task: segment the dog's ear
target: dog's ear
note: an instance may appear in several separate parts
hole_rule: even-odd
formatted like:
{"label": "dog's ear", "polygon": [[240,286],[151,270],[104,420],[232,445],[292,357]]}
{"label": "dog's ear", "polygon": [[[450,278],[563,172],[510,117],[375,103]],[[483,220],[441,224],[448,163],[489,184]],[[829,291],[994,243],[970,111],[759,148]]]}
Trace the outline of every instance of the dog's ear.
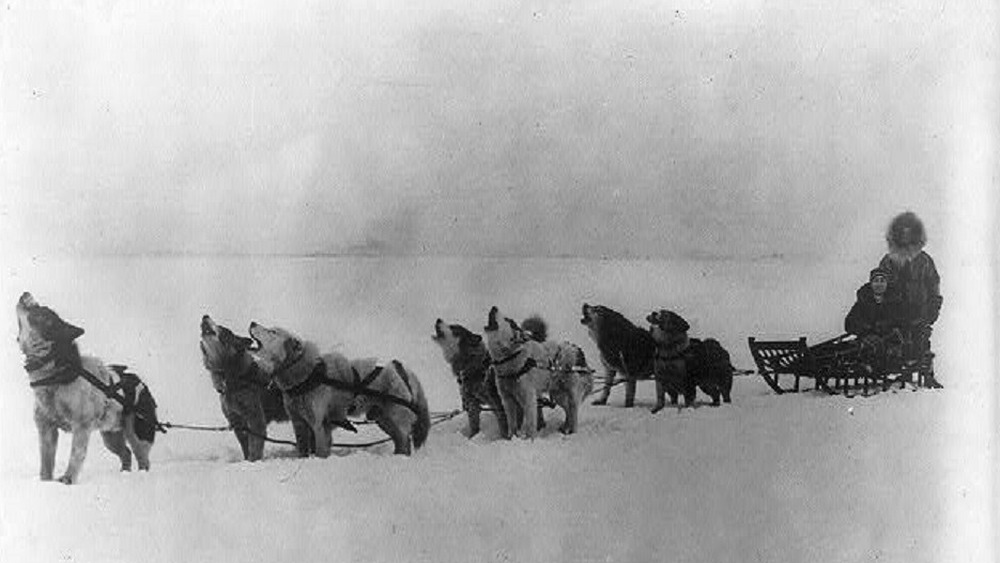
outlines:
{"label": "dog's ear", "polygon": [[285,350],[286,354],[286,358],[292,358],[300,356],[302,354],[303,348],[302,342],[295,338],[288,338],[284,343]]}
{"label": "dog's ear", "polygon": [[66,340],[70,342],[80,337],[85,333],[84,329],[76,326],[69,323],[63,322],[63,335]]}
{"label": "dog's ear", "polygon": [[254,343],[253,339],[245,337],[233,335],[234,337],[234,344],[240,351],[244,351],[248,350],[252,347]]}

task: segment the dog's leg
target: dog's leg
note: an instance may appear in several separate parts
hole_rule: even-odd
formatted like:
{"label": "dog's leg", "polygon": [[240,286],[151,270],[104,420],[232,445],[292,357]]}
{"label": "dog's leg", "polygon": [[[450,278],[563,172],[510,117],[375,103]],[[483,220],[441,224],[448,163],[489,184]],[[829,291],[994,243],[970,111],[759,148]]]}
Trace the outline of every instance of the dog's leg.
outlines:
{"label": "dog's leg", "polygon": [[390,412],[385,412],[376,419],[376,423],[380,429],[388,435],[392,439],[394,446],[394,454],[411,455],[412,451],[412,423],[410,426],[410,431],[404,432],[392,419]]}
{"label": "dog's leg", "polygon": [[504,381],[498,379],[497,385],[503,410],[503,416],[506,421],[506,430],[501,426],[501,434],[504,439],[510,439],[517,433],[520,426],[522,415],[521,417],[520,408],[514,396],[516,386],[516,382]]}
{"label": "dog's leg", "polygon": [[138,437],[135,431],[135,420],[134,415],[129,415],[124,418],[124,429],[123,433],[126,440],[131,447],[137,460],[140,471],[148,471],[150,468],[149,453],[152,446],[152,442],[146,442]]}
{"label": "dog's leg", "polygon": [[658,374],[655,377],[655,388],[656,402],[654,406],[651,410],[651,413],[655,414],[665,407],[665,385],[662,378],[662,375]]}
{"label": "dog's leg", "polygon": [[510,428],[508,423],[508,419],[504,405],[501,401],[498,401],[494,404],[490,404],[491,409],[492,408],[495,415],[501,437],[510,437]]}
{"label": "dog's leg", "polygon": [[58,430],[55,426],[40,422],[37,427],[39,438],[40,464],[40,480],[45,481],[49,481],[53,479],[54,466],[58,440]]}
{"label": "dog's leg", "polygon": [[250,407],[249,415],[247,421],[247,427],[249,430],[247,438],[247,455],[246,459],[250,461],[260,461],[263,457],[263,452],[267,428],[267,424],[264,412],[261,404],[257,402],[258,403]]}
{"label": "dog's leg", "polygon": [[625,408],[630,408],[634,406],[634,401],[636,392],[637,382],[635,378],[628,376],[625,383]]}
{"label": "dog's leg", "polygon": [[[312,438],[315,444],[315,454],[321,458],[326,458],[330,455],[331,449],[331,434],[326,431],[324,424],[328,414],[326,411],[324,401],[318,400],[314,398],[310,402],[309,407],[306,412],[307,422],[312,434]],[[338,419],[343,417],[334,417]]]}
{"label": "dog's leg", "polygon": [[132,459],[132,453],[126,442],[123,432],[119,431],[103,431],[101,434],[104,445],[110,451],[119,457],[121,464],[120,471],[131,471]]}
{"label": "dog's leg", "polygon": [[467,414],[468,428],[466,437],[471,438],[480,432],[481,414],[481,402],[479,397],[474,394],[467,383],[460,386],[463,406]]}
{"label": "dog's leg", "polygon": [[72,484],[76,481],[86,456],[90,438],[91,428],[75,428],[72,433],[72,441],[70,459],[66,471],[59,479],[60,482],[67,484]]}
{"label": "dog's leg", "polygon": [[606,405],[609,398],[612,385],[616,375],[616,371],[608,368],[605,373],[604,386],[600,396],[591,403],[593,405]]}
{"label": "dog's leg", "polygon": [[534,386],[525,384],[526,385],[518,385],[517,396],[517,400],[523,410],[524,416],[522,427],[525,437],[529,439],[534,439],[537,435],[539,429],[538,424],[538,411],[541,409],[538,406],[538,396]]}

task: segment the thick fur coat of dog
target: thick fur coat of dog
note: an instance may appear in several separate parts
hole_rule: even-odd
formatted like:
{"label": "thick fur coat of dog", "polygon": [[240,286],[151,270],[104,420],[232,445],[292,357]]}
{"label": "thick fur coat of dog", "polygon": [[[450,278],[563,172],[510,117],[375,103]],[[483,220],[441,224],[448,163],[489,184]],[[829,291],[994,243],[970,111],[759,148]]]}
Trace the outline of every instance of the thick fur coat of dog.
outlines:
{"label": "thick fur coat of dog", "polygon": [[637,380],[653,378],[654,374],[654,363],[657,345],[648,331],[640,328],[632,323],[621,314],[605,306],[583,303],[581,323],[587,327],[590,336],[598,348],[605,371],[603,392],[592,404],[603,405],[607,403],[616,374],[621,373],[625,380],[625,407],[630,409],[634,404]]}
{"label": "thick fur coat of dog", "polygon": [[[85,331],[64,321],[52,310],[39,304],[30,293],[24,292],[16,306],[19,331],[16,339],[25,359],[25,368],[35,395],[34,417],[40,440],[40,479],[52,481],[59,430],[73,434],[69,464],[59,481],[68,484],[76,482],[86,456],[91,433],[99,431],[108,450],[118,457],[123,471],[131,471],[133,451],[141,470],[149,470],[149,456],[157,426],[155,403],[147,387],[133,374],[126,373],[123,365],[116,372],[97,358],[80,355],[76,341]],[[110,392],[120,393],[124,405],[115,400],[86,378],[92,377]]]}
{"label": "thick fur coat of dog", "polygon": [[522,328],[514,321],[503,315],[495,305],[489,312],[485,332],[488,350],[510,432],[532,438],[536,436],[538,428],[537,407],[539,399],[545,395],[564,410],[565,419],[559,430],[566,435],[576,432],[580,406],[593,387],[592,374],[586,363],[583,350],[570,342],[538,341],[545,336],[544,322],[537,318],[532,321],[530,330]]}
{"label": "thick fur coat of dog", "polygon": [[320,354],[316,344],[302,340],[282,328],[267,328],[252,321],[248,332],[257,346],[250,351],[260,369],[271,378],[285,396],[285,405],[293,425],[300,455],[308,455],[310,438],[315,440],[315,454],[320,457],[328,457],[331,448],[330,435],[333,426],[350,426],[347,416],[363,416],[375,422],[392,440],[397,454],[410,454],[425,443],[430,430],[430,415],[424,391],[416,375],[396,360],[382,367],[373,359],[350,360],[338,353]]}
{"label": "thick fur coat of dog", "polygon": [[218,393],[223,414],[233,429],[246,460],[255,461],[262,459],[267,426],[269,422],[290,420],[283,404],[282,390],[269,385],[270,379],[258,369],[248,350],[254,342],[249,338],[235,335],[229,328],[218,324],[208,315],[203,315],[200,326],[201,335],[200,349],[204,366],[211,376],[213,386]]}
{"label": "thick fur coat of dog", "polygon": [[436,320],[432,340],[441,348],[444,359],[449,365],[458,383],[463,410],[467,413],[468,425],[467,436],[471,437],[479,433],[481,425],[481,412],[484,405],[492,410],[496,417],[501,436],[509,436],[507,421],[493,371],[489,369],[491,359],[481,336],[470,331],[461,325],[445,323],[441,318]]}
{"label": "thick fur coat of dog", "polygon": [[683,394],[686,406],[693,406],[698,388],[711,397],[713,406],[720,406],[720,398],[727,403],[731,402],[731,392],[733,380],[733,369],[728,352],[714,339],[709,338],[702,340],[689,338],[687,332],[690,326],[684,319],[672,311],[662,310],[650,313],[646,318],[650,323],[650,334],[657,343],[657,353],[655,365],[657,401],[651,412],[657,412],[665,407],[664,392],[670,395],[671,404],[677,404],[677,394]]}

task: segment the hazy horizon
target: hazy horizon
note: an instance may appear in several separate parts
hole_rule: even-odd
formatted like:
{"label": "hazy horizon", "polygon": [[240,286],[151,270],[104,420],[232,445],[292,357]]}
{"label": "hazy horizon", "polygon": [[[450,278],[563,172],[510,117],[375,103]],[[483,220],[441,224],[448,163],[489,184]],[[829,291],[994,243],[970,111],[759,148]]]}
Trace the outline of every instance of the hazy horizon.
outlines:
{"label": "hazy horizon", "polygon": [[0,16],[0,116],[1,250],[5,255],[182,254],[293,254],[632,257],[876,256],[884,249],[882,230],[894,214],[911,208],[927,223],[932,250],[962,244],[970,234],[957,224],[996,201],[987,189],[996,105],[990,7],[924,3],[874,4],[856,0],[831,6],[750,2],[705,6],[686,2],[627,5],[590,0],[569,5],[547,3],[476,6],[443,0],[414,6],[402,1],[286,4],[104,3],[99,7],[51,9],[13,1]]}

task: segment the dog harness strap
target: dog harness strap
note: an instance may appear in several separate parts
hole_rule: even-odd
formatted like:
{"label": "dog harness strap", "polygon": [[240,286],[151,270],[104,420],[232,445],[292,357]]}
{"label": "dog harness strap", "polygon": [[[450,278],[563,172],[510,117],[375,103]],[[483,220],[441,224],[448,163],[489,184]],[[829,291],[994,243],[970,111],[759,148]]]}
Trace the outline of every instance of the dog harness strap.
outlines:
{"label": "dog harness strap", "polygon": [[397,372],[400,376],[406,386],[408,391],[412,398],[413,394],[413,391],[407,374],[401,363],[397,360],[392,360],[393,365]]}
{"label": "dog harness strap", "polygon": [[502,365],[511,361],[515,359],[521,353],[523,349],[518,349],[518,350],[507,356],[499,360],[492,361],[492,365]]}
{"label": "dog harness strap", "polygon": [[506,379],[518,379],[522,376],[538,366],[534,358],[529,357],[521,368],[517,372],[507,376],[501,376],[498,372],[496,376]]}
{"label": "dog harness strap", "polygon": [[292,396],[299,396],[309,392],[324,384],[329,384],[329,380],[326,375],[326,364],[321,358],[316,364],[313,369],[305,380],[297,385],[285,391],[285,394]]}
{"label": "dog harness strap", "polygon": [[352,372],[354,376],[354,385],[359,389],[365,389],[380,375],[383,370],[383,366],[376,366],[364,379],[360,379],[360,375],[354,367],[352,367]]}
{"label": "dog harness strap", "polygon": [[40,387],[58,385],[69,383],[75,380],[79,375],[73,370],[64,368],[55,374],[42,379],[29,382],[29,386],[33,388]]}
{"label": "dog harness strap", "polygon": [[[384,392],[371,389],[367,387],[381,372],[385,368],[378,366],[362,380],[356,370],[352,365],[352,372],[354,376],[354,382],[349,384],[330,378],[326,377],[324,372],[324,383],[336,389],[351,392],[357,395],[363,395],[391,402],[408,408],[415,413],[419,415],[419,409],[414,403],[393,395]],[[402,366],[397,361],[393,362],[403,374]]]}

